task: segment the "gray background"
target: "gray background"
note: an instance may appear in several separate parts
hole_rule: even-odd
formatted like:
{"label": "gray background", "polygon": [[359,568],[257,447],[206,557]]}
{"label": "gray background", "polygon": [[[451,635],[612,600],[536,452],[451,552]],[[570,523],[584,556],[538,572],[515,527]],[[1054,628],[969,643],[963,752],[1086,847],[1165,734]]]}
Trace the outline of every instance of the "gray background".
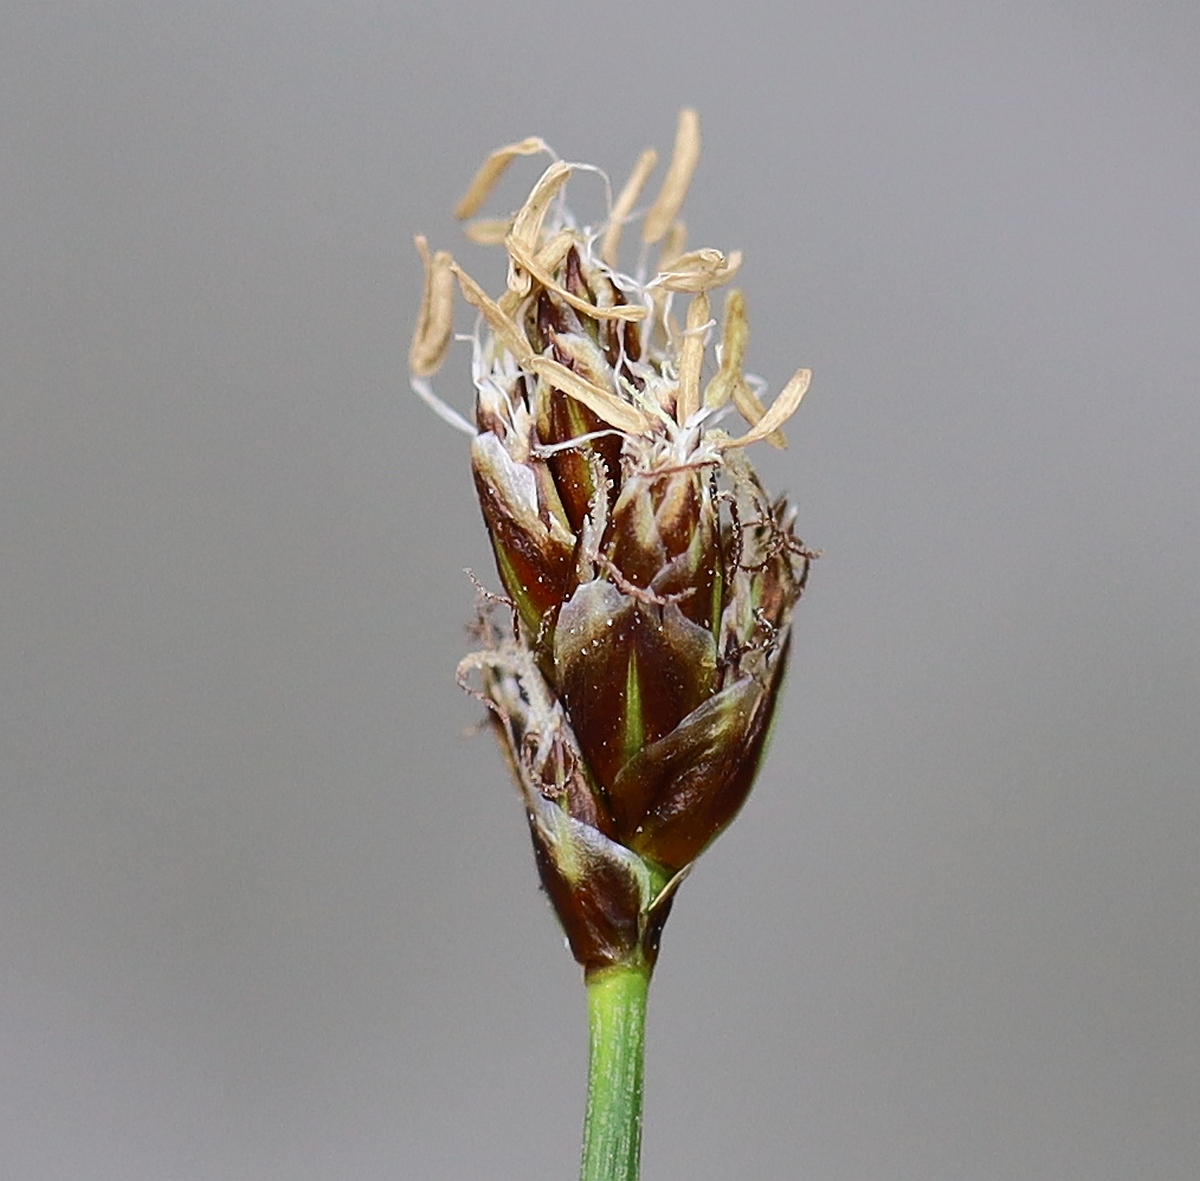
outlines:
{"label": "gray background", "polygon": [[[621,176],[646,143],[668,149],[680,105],[700,108],[707,146],[688,211],[694,241],[745,249],[752,367],[778,386],[802,363],[817,374],[784,454],[760,456],[768,483],[796,496],[805,538],[825,551],[800,614],[795,660],[770,759],[746,813],[698,866],[669,924],[650,1017],[645,1178],[976,1181],[1193,1178],[1200,1149],[1199,761],[1200,7],[1179,3],[430,4],[380,3],[6,3],[0,17],[0,441],[2,760],[0,855],[0,1174],[21,1179],[552,1179],[574,1175],[585,1058],[583,991],[536,883],[520,807],[489,739],[462,737],[479,712],[451,683],[473,597],[463,566],[492,574],[465,467],[465,443],[407,394],[404,358],[420,280],[410,234],[459,248],[450,208],[487,149],[532,132]],[[461,349],[439,387],[464,410],[470,401]],[[498,197],[510,209],[540,167],[530,163]],[[494,289],[498,259],[459,252]]]}

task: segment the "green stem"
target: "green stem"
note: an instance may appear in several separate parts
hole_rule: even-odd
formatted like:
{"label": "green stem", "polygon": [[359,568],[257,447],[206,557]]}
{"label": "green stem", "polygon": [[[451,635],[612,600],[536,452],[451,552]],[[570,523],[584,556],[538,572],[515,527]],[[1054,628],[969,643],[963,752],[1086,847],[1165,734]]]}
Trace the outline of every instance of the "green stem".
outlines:
{"label": "green stem", "polygon": [[644,1025],[650,968],[643,964],[609,968],[592,974],[587,981],[590,1034],[589,1078],[580,1181],[639,1181],[643,1091]]}

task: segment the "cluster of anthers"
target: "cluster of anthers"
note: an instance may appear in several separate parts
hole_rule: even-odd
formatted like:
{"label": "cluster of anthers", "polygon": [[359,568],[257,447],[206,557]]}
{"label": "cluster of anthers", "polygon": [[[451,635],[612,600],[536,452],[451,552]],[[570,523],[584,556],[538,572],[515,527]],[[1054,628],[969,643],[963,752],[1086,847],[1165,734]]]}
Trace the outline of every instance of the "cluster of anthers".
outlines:
{"label": "cluster of anthers", "polygon": [[[587,408],[609,429],[640,445],[647,468],[710,464],[725,450],[764,440],[783,447],[782,426],[796,410],[809,384],[812,371],[800,368],[767,409],[760,398],[761,381],[742,371],[749,328],[742,294],[734,289],[727,300],[716,374],[701,388],[706,346],[714,326],[709,293],[731,281],[741,265],[741,253],[705,248],[685,251],[686,229],[679,216],[700,152],[699,122],[694,110],[681,112],[672,160],[656,199],[642,215],[635,209],[658,158],[654,148],[643,151],[600,228],[579,227],[561,196],[574,171],[600,171],[554,158],[513,218],[470,220],[464,230],[475,243],[503,245],[508,255],[507,289],[495,301],[443,250],[431,255],[424,237],[415,238],[426,272],[424,297],[409,357],[414,391],[451,424],[475,436],[475,428],[433,393],[428,380],[441,367],[453,333],[455,283],[491,331],[485,340],[475,333],[473,371],[482,414],[490,426],[498,419],[510,435],[538,448],[534,422],[525,401],[508,396],[518,371],[541,378]],[[600,329],[593,349],[580,342],[547,356],[532,343],[528,315],[539,291],[548,291]],[[454,214],[460,219],[472,219],[515,158],[553,151],[541,138],[532,137],[494,151],[477,172]],[[642,216],[640,259],[633,274],[617,269],[624,226]],[[748,421],[751,429],[735,437],[715,426],[731,403]],[[683,325],[672,315],[677,295],[691,295]],[[648,256],[658,248],[652,272]]]}

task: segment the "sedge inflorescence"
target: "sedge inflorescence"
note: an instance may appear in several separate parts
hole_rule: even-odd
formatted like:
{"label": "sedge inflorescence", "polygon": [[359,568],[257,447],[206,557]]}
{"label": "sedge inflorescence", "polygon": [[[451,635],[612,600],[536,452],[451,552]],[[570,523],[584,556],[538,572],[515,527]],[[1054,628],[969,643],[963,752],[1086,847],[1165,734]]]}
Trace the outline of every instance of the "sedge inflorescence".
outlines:
{"label": "sedge inflorescence", "polygon": [[[460,681],[484,700],[523,797],[543,883],[584,971],[653,961],[675,890],[696,857],[736,814],[747,796],[761,757],[787,657],[793,611],[814,556],[793,533],[793,510],[765,494],[744,452],[756,441],[784,445],[782,427],[798,406],[812,375],[802,368],[767,407],[759,382],[743,372],[748,330],[743,296],[730,289],[718,331],[710,294],[731,282],[741,255],[685,247],[680,211],[700,149],[695,112],[683,111],[665,181],[647,210],[636,208],[657,156],[645,151],[599,227],[579,226],[563,197],[577,166],[553,158],[513,217],[469,222],[469,237],[504,246],[508,260],[506,288],[494,299],[451,258],[416,239],[426,272],[425,295],[410,355],[414,389],[444,416],[470,432],[472,470],[504,595],[487,597],[477,629],[484,646],[460,664]],[[450,346],[456,288],[479,315],[473,341],[474,423],[468,423],[435,397],[429,383]],[[519,157],[551,152],[540,139],[527,139],[490,155],[455,213],[473,219],[502,173]],[[641,220],[640,260],[632,275],[617,266],[624,228]],[[733,410],[747,421],[740,434],[723,427]]]}

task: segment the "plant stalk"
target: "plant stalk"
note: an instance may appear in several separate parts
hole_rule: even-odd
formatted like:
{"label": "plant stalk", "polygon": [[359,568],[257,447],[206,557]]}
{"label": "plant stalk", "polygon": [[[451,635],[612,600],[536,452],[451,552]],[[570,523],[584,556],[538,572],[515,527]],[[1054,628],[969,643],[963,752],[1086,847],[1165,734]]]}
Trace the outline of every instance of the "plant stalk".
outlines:
{"label": "plant stalk", "polygon": [[645,1012],[651,969],[643,963],[609,968],[591,974],[587,980],[590,1038],[588,1093],[584,1131],[580,1181],[639,1181],[642,1116]]}

